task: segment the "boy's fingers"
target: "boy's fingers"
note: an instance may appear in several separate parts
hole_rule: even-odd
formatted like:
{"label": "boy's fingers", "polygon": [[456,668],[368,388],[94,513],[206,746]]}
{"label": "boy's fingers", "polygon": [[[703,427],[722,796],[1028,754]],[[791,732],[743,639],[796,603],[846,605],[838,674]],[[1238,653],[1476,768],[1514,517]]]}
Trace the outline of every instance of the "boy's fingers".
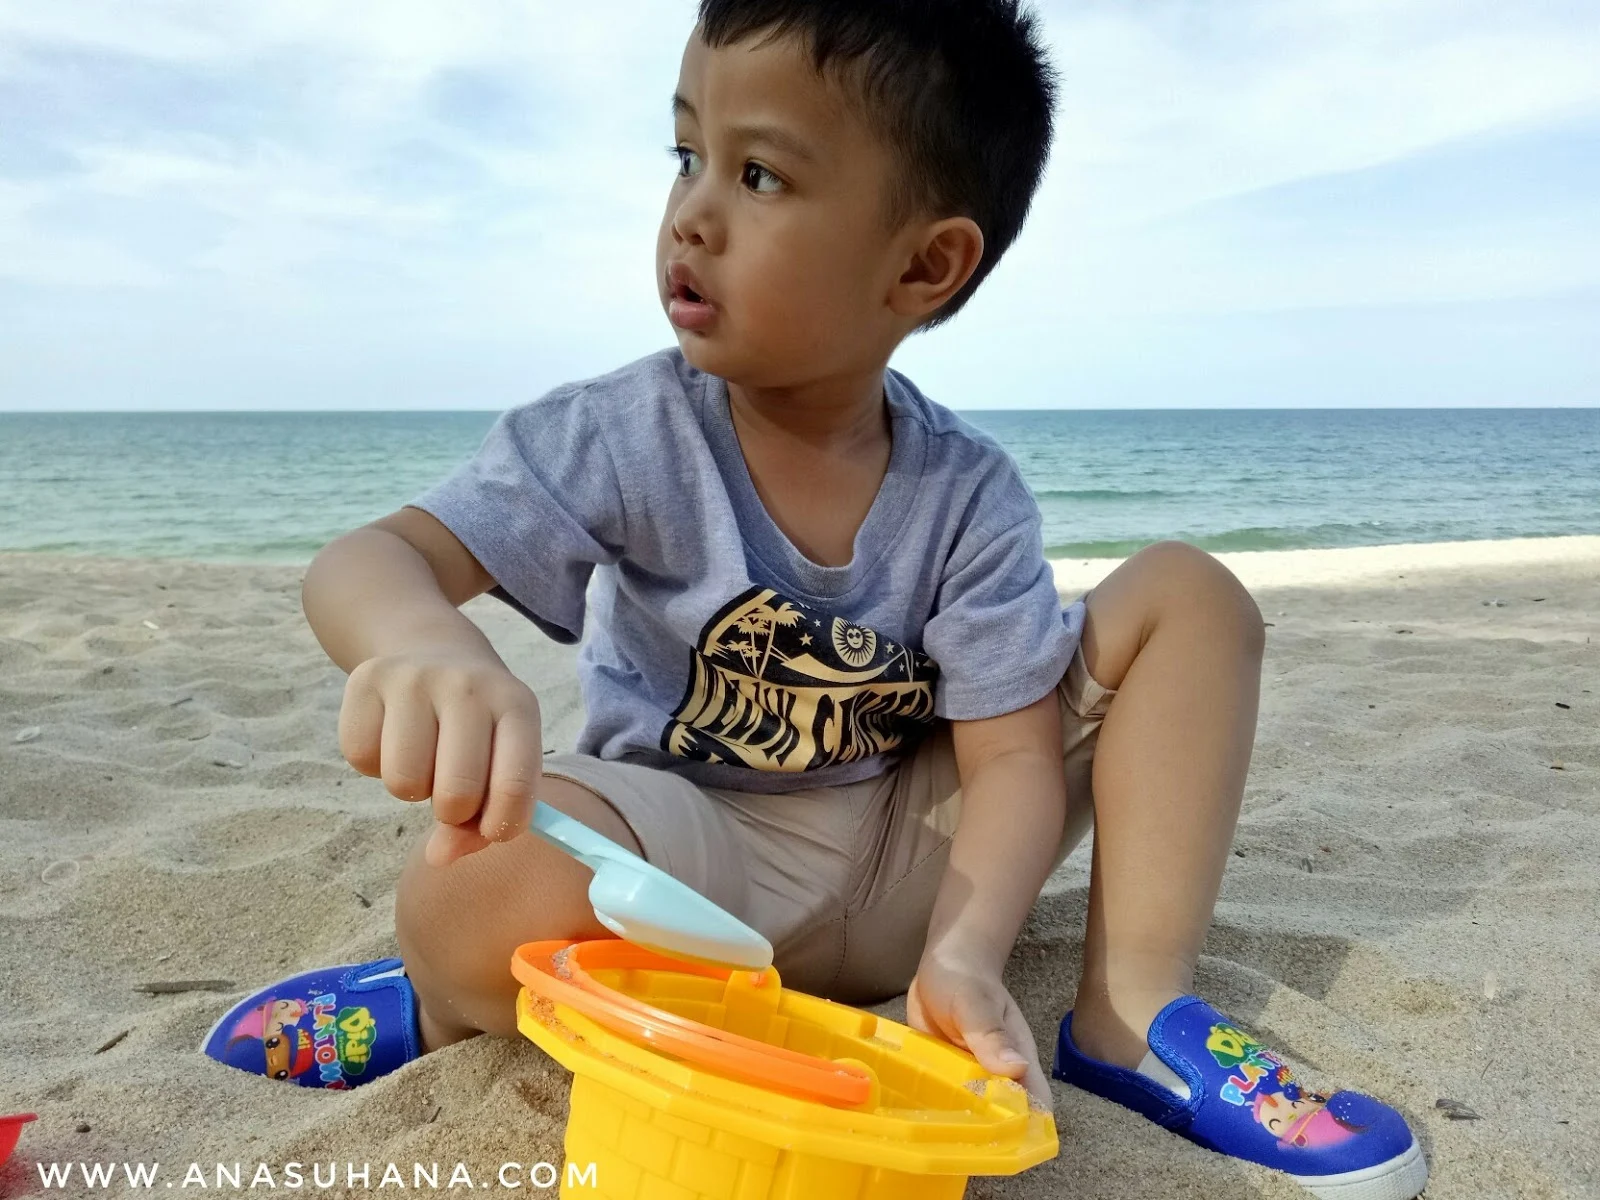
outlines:
{"label": "boy's fingers", "polygon": [[487,843],[473,827],[436,823],[424,850],[424,860],[429,866],[438,867],[447,866],[453,861],[484,847]]}
{"label": "boy's fingers", "polygon": [[1032,1034],[1006,992],[984,989],[968,996],[968,1002],[961,1006],[960,1022],[969,1050],[988,1071],[1016,1079],[1027,1074],[1034,1056]]}
{"label": "boy's fingers", "polygon": [[341,753],[358,772],[369,777],[379,777],[381,770],[381,738],[384,721],[384,705],[376,690],[369,685],[367,674],[358,672],[348,678],[339,718],[338,734]]}
{"label": "boy's fingers", "polygon": [[968,1048],[987,1071],[1012,1078],[1019,1078],[1027,1072],[1027,1060],[1014,1045],[1010,1036],[1002,1028],[993,1028],[980,1031],[968,1031],[966,1038]]}
{"label": "boy's fingers", "polygon": [[537,786],[542,767],[542,731],[536,714],[519,708],[503,713],[494,726],[487,800],[478,827],[484,837],[497,841],[509,840],[524,831],[531,821]]}
{"label": "boy's fingers", "polygon": [[951,1040],[951,1035],[942,1030],[929,1014],[922,1000],[921,987],[918,978],[914,977],[907,994],[907,1024],[922,1033]]}
{"label": "boy's fingers", "polygon": [[1019,1009],[1012,1003],[1008,1008],[1006,1021],[1012,1043],[1025,1057],[1026,1069],[1021,1081],[1026,1090],[1037,1100],[1048,1107],[1052,1103],[1048,1080],[1040,1062],[1037,1044],[1032,1033]]}
{"label": "boy's fingers", "polygon": [[[1022,1056],[1024,1069],[1019,1080],[1023,1087],[1040,1103],[1048,1107],[1052,1102],[1048,1080],[1039,1061],[1037,1043],[1020,1010],[1009,998],[1005,1008],[1004,1021],[1009,1045]],[[1018,1078],[1010,1070],[999,1073]]]}
{"label": "boy's fingers", "polygon": [[1047,1108],[1052,1107],[1053,1103],[1047,1078],[1039,1065],[1031,1065],[1021,1082],[1030,1095],[1042,1105]]}
{"label": "boy's fingers", "polygon": [[446,707],[439,714],[439,732],[432,779],[433,812],[437,821],[451,825],[460,825],[472,819],[483,806],[485,787],[489,771],[493,725],[489,711],[479,703],[468,700]]}
{"label": "boy's fingers", "polygon": [[917,979],[914,977],[908,989],[906,998],[907,1024],[913,1028],[925,1033],[931,1032],[924,1017],[920,996],[920,989]]}
{"label": "boy's fingers", "polygon": [[425,699],[408,695],[386,705],[381,738],[381,777],[389,792],[401,800],[416,801],[427,799],[431,793],[438,727],[432,704]]}

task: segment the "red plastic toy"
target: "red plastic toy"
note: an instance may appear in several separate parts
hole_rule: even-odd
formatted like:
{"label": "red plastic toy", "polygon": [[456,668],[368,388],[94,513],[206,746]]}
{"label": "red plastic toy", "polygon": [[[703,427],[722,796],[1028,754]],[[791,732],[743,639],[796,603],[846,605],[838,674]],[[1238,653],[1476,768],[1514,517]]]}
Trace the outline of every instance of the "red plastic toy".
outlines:
{"label": "red plastic toy", "polygon": [[6,1116],[0,1116],[0,1165],[7,1160],[17,1144],[23,1125],[36,1119],[36,1113],[22,1113]]}

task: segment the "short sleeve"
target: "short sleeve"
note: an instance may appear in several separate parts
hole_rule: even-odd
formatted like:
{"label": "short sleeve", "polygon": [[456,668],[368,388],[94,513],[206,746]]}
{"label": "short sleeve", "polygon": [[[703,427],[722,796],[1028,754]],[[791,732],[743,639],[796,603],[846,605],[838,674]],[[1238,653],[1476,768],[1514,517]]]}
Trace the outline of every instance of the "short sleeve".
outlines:
{"label": "short sleeve", "polygon": [[1077,645],[1077,624],[1065,619],[1049,563],[1044,558],[1040,515],[1030,502],[1031,513],[995,534],[970,529],[957,545],[941,582],[936,610],[923,627],[923,650],[940,665],[934,695],[935,716],[952,720],[978,720],[1014,711],[1039,700],[1061,681]]}
{"label": "short sleeve", "polygon": [[411,502],[413,506],[430,513],[452,531],[499,584],[497,592],[557,642],[576,643],[582,635],[587,585],[595,565],[616,563],[623,550],[624,511],[618,476],[594,405],[583,388],[562,388],[499,417],[474,456],[443,481]]}

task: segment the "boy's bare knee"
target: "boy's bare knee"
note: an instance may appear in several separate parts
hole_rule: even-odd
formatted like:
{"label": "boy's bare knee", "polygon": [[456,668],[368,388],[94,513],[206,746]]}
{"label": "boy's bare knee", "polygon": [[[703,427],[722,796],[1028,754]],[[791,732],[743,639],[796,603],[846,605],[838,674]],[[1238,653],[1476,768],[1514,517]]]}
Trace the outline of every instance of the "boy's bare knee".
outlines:
{"label": "boy's bare knee", "polygon": [[448,877],[448,871],[426,866],[423,856],[427,833],[410,850],[396,886],[395,916],[396,934],[403,962],[425,1003],[438,999],[441,992],[476,992],[498,981],[494,960],[499,958],[483,923],[475,919],[476,910],[489,898],[471,894],[476,890]]}
{"label": "boy's bare knee", "polygon": [[430,827],[409,849],[396,885],[395,904],[396,935],[402,950],[402,956],[410,967],[415,959],[433,959],[454,940],[447,925],[455,924],[441,908],[440,872],[430,870],[424,860],[424,849],[432,832]]}
{"label": "boy's bare knee", "polygon": [[1202,607],[1219,621],[1234,627],[1248,648],[1261,652],[1265,645],[1265,622],[1258,605],[1247,589],[1232,571],[1213,555],[1186,542],[1170,540],[1147,546],[1140,554],[1150,556],[1165,585],[1163,589],[1190,611]]}
{"label": "boy's bare knee", "polygon": [[515,1031],[514,999],[519,986],[510,970],[511,953],[523,942],[560,934],[539,922],[539,912],[515,886],[516,874],[497,858],[525,858],[529,847],[517,843],[495,844],[441,868],[428,866],[422,857],[426,836],[409,853],[396,890],[396,935],[402,958],[423,1005],[434,1020],[464,1030],[508,1034]]}
{"label": "boy's bare knee", "polygon": [[[428,866],[423,853],[428,833],[410,848],[396,888],[395,925],[401,955],[422,1003],[434,1020],[454,1025],[458,1031],[515,1032],[514,999],[518,986],[509,966],[514,950],[525,942],[558,938],[582,939],[609,936],[587,901],[591,871],[530,834],[487,846],[444,867]],[[563,780],[549,780],[546,791],[552,803],[619,841],[633,837],[599,798]]]}

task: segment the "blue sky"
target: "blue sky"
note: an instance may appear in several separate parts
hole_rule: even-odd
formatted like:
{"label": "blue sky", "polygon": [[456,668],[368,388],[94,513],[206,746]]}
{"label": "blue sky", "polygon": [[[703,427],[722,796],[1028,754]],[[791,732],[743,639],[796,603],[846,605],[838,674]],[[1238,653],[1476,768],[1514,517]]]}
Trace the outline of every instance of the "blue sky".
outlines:
{"label": "blue sky", "polygon": [[[653,241],[671,174],[669,98],[694,9],[690,0],[617,0],[584,6],[535,0],[390,0],[375,6],[317,0],[0,2],[0,410],[503,408],[564,380],[599,374],[672,340],[653,293]],[[907,342],[893,363],[955,409],[1600,404],[1600,5],[1588,0],[1491,5],[1470,0],[1247,0],[1050,2],[1037,4],[1064,84],[1057,147],[1028,228],[966,310],[948,326]]]}

